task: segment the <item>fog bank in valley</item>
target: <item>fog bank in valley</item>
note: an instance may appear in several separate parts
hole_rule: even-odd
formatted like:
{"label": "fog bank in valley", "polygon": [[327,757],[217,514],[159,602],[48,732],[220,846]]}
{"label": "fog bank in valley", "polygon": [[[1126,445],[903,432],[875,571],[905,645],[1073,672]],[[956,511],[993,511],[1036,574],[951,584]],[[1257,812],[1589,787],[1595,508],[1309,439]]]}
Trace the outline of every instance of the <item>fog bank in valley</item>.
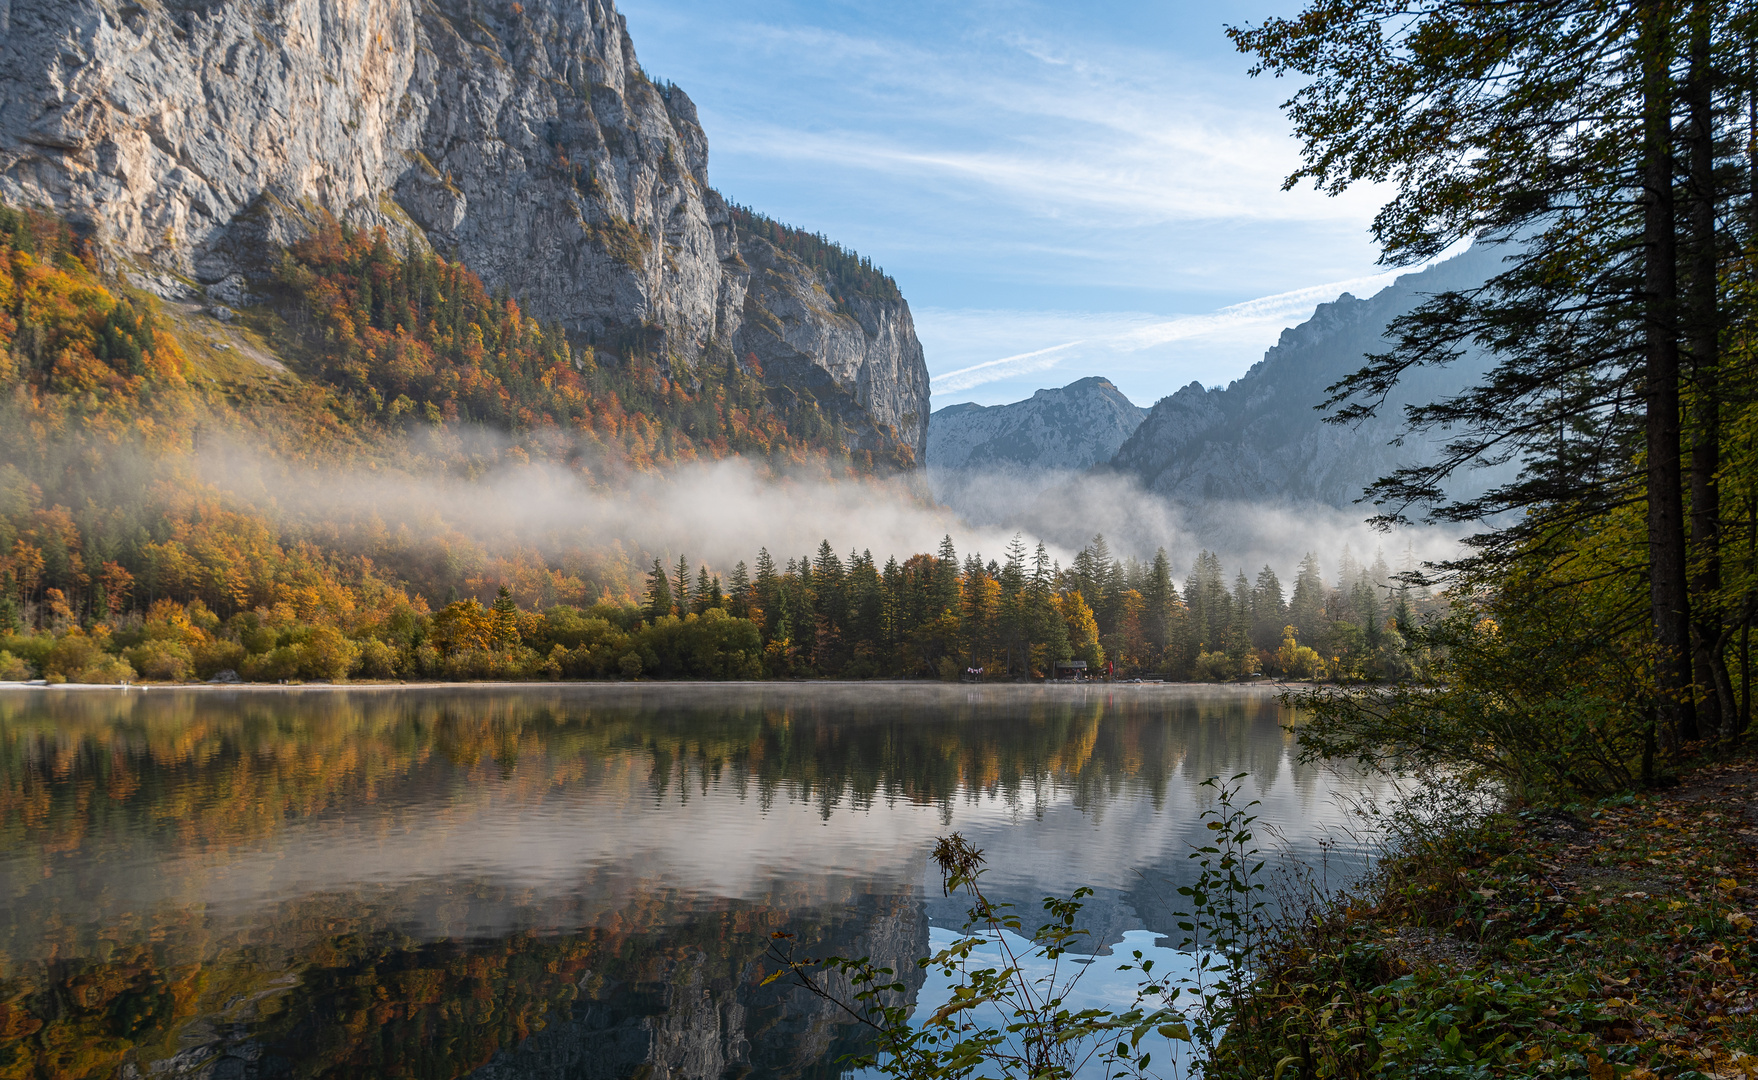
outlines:
{"label": "fog bank in valley", "polygon": [[826,539],[839,555],[869,549],[877,560],[933,551],[950,534],[962,555],[974,550],[999,558],[1013,532],[1000,526],[974,526],[933,501],[917,478],[829,479],[804,473],[773,477],[741,458],[687,465],[663,474],[624,473],[607,482],[592,484],[579,472],[553,463],[502,461],[468,476],[455,469],[414,470],[364,467],[309,467],[229,447],[205,453],[200,470],[206,480],[297,525],[332,525],[359,537],[406,531],[416,538],[459,533],[495,552],[513,547],[555,553],[619,547],[642,562],[657,557],[673,562],[680,554],[722,572],[766,547],[777,562],[814,553]]}
{"label": "fog bank in valley", "polygon": [[1041,539],[1063,566],[1096,534],[1104,534],[1114,556],[1147,559],[1164,546],[1180,579],[1202,548],[1218,552],[1229,571],[1270,566],[1288,582],[1305,553],[1316,552],[1329,577],[1345,544],[1365,563],[1378,548],[1392,565],[1456,554],[1458,532],[1410,528],[1382,534],[1363,524],[1371,509],[1216,502],[1184,508],[1143,490],[1134,479],[1111,474],[978,472],[869,479],[833,478],[802,473],[776,477],[741,459],[686,465],[663,475],[627,473],[593,483],[588,476],[614,476],[609,470],[519,461],[517,455],[491,451],[475,459],[492,464],[473,468],[311,467],[228,446],[209,448],[200,462],[203,478],[300,526],[331,528],[356,538],[400,534],[406,542],[460,533],[491,551],[536,550],[549,554],[619,548],[639,565],[683,555],[722,573],[766,547],[778,562],[815,552],[824,539],[840,554],[868,549],[879,562],[934,550],[950,534],[960,554],[1000,560],[1016,532],[1031,546]]}
{"label": "fog bank in valley", "polygon": [[1057,549],[1076,550],[1101,532],[1115,556],[1147,558],[1164,545],[1180,577],[1201,549],[1216,552],[1229,571],[1244,569],[1250,576],[1267,564],[1288,584],[1306,553],[1315,553],[1329,579],[1345,546],[1365,564],[1380,550],[1392,567],[1457,557],[1464,530],[1413,525],[1383,532],[1365,523],[1375,510],[1368,503],[1342,508],[1316,502],[1253,502],[1219,499],[1188,507],[1146,490],[1134,477],[1101,471],[1011,470],[963,471],[931,470],[925,480],[935,499],[978,529],[983,526],[1040,537]]}

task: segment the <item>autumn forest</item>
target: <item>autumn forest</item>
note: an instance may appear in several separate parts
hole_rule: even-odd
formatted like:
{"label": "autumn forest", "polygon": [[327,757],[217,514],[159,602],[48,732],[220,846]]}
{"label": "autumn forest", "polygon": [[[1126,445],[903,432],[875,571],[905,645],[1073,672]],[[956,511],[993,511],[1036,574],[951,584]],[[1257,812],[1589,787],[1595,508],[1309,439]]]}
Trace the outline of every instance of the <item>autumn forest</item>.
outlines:
{"label": "autumn forest", "polygon": [[[14,438],[0,452],[0,678],[84,682],[151,681],[841,677],[1044,678],[1072,659],[1089,675],[1215,680],[1398,674],[1413,664],[1399,632],[1432,597],[1392,587],[1392,572],[1343,554],[1329,582],[1311,555],[1287,590],[1270,568],[1229,576],[1218,557],[1204,551],[1181,579],[1164,549],[1149,561],[1115,557],[1099,536],[1065,567],[1021,538],[991,557],[957,552],[949,536],[936,551],[877,558],[870,552],[757,553],[729,568],[614,545],[556,551],[517,541],[490,546],[437,519],[423,535],[282,509],[241,497],[202,471],[215,447],[248,447],[283,462],[474,478],[498,465],[548,461],[600,487],[690,462],[738,458],[850,482],[912,465],[907,445],[875,456],[808,394],[766,382],[755,357],[700,371],[621,341],[620,354],[524,316],[513,297],[491,295],[471,272],[430,252],[398,253],[386,235],[328,225],[284,253],[273,294],[239,312],[217,311],[240,332],[229,346],[201,330],[208,316],[134,290],[64,223],[40,213],[0,213],[0,409]],[[859,291],[879,288],[881,274],[831,245],[741,210],[739,220]]]}

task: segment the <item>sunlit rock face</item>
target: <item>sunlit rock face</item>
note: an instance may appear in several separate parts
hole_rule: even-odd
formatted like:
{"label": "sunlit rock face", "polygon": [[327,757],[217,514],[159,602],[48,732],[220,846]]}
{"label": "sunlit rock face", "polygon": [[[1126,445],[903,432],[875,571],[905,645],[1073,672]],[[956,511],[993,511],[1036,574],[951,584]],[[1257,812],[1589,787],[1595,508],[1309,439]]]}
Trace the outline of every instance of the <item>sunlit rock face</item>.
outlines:
{"label": "sunlit rock face", "polygon": [[[1365,301],[1346,294],[1333,303],[1319,305],[1312,319],[1282,333],[1279,343],[1245,374],[1224,388],[1208,389],[1194,382],[1156,403],[1138,429],[1120,446],[1111,465],[1136,478],[1148,489],[1187,506],[1212,501],[1314,501],[1342,507],[1355,503],[1369,484],[1398,467],[1431,457],[1439,439],[1414,437],[1394,446],[1403,424],[1405,403],[1426,403],[1463,390],[1488,368],[1482,356],[1468,356],[1445,368],[1414,368],[1375,417],[1357,425],[1328,424],[1314,407],[1328,397],[1327,388],[1363,366],[1367,354],[1385,351],[1384,329],[1391,320],[1413,309],[1431,293],[1480,284],[1496,267],[1494,250],[1477,248],[1418,274],[1407,275]],[[1478,490],[1507,476],[1507,469],[1464,476],[1455,496]]]}
{"label": "sunlit rock face", "polygon": [[1030,399],[1006,405],[988,407],[967,403],[936,410],[929,421],[927,459],[930,468],[953,469],[1004,467],[1035,469],[1085,469],[1108,460],[1141,423],[1147,411],[1135,405],[1106,378],[1086,377],[1059,389],[1039,389]]}
{"label": "sunlit rock face", "polygon": [[399,243],[433,248],[522,299],[529,314],[590,336],[606,350],[652,348],[674,366],[756,359],[770,378],[806,388],[869,449],[900,441],[921,455],[927,428],[928,377],[907,302],[849,294],[821,272],[736,227],[724,199],[708,186],[708,141],[688,95],[641,72],[623,18],[607,0],[278,0],[255,4],[218,0],[0,0],[0,199],[53,209],[90,229],[98,247],[146,286],[167,295],[200,289],[235,305],[273,271],[277,251],[329,214],[356,227],[385,226]]}

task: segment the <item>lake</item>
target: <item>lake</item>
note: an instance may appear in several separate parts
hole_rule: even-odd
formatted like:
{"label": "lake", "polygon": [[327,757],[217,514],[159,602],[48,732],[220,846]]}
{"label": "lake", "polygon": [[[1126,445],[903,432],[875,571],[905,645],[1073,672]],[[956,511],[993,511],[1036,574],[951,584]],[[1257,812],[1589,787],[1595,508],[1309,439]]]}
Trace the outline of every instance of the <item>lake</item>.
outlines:
{"label": "lake", "polygon": [[[1082,916],[1095,952],[1176,946],[1173,916],[1210,795],[1202,779],[1248,772],[1247,791],[1294,855],[1346,877],[1362,857],[1338,832],[1361,777],[1297,764],[1287,716],[1268,689],[1166,686],[972,686],[849,684],[475,686],[414,688],[0,690],[0,1076],[591,1078],[835,1077],[859,1037],[827,1003],[780,983],[759,987],[773,931],[790,931],[801,953],[867,955],[912,972],[912,995],[935,995],[911,964],[962,922],[963,905],[943,898],[926,856],[936,837],[958,829],[987,853],[991,897],[1028,905],[1086,884],[1096,890]],[[1128,981],[1095,976],[1088,990],[1102,999]]]}

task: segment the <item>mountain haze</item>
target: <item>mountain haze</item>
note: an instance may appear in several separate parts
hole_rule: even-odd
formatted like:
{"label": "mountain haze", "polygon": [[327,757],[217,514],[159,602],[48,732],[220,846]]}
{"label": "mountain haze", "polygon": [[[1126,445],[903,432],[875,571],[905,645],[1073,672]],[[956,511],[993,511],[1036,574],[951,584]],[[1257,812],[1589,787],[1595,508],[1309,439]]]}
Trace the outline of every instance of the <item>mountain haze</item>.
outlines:
{"label": "mountain haze", "polygon": [[954,469],[999,466],[1034,468],[1085,469],[1108,460],[1139,425],[1148,411],[1135,405],[1107,379],[1088,376],[1059,389],[1040,389],[1030,399],[1012,404],[987,407],[972,403],[957,404],[935,411],[930,418],[926,463],[932,468]]}
{"label": "mountain haze", "polygon": [[[1211,501],[1312,501],[1342,507],[1354,503],[1367,485],[1400,465],[1421,459],[1435,447],[1432,438],[1411,438],[1392,446],[1403,426],[1403,404],[1427,402],[1463,389],[1487,369],[1484,357],[1468,355],[1447,368],[1419,368],[1410,372],[1375,418],[1357,425],[1329,425],[1315,408],[1327,395],[1325,388],[1363,366],[1365,355],[1385,349],[1384,327],[1435,292],[1477,285],[1495,269],[1493,250],[1474,248],[1443,263],[1403,277],[1365,301],[1346,293],[1335,302],[1319,305],[1312,318],[1284,332],[1262,360],[1223,389],[1207,389],[1195,382],[1160,400],[1112,459],[1111,468],[1140,480],[1143,487],[1188,507]],[[1483,484],[1484,475],[1463,477],[1464,484]]]}

